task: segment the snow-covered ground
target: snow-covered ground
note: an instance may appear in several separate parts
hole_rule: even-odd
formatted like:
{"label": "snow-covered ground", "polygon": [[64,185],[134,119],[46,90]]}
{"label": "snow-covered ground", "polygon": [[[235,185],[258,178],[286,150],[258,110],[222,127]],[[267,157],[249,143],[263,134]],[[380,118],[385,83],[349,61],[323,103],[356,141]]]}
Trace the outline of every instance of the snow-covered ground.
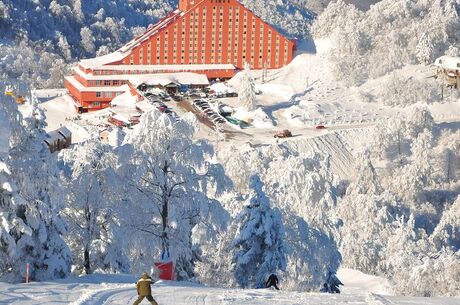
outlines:
{"label": "snow-covered ground", "polygon": [[[293,292],[262,289],[233,289],[211,288],[188,282],[158,281],[153,287],[153,295],[160,305],[189,305],[193,304],[212,305],[256,305],[260,304],[295,305],[332,305],[336,304],[371,305],[388,305],[393,304],[410,305],[449,305],[460,304],[460,298],[423,298],[394,296],[389,293],[385,279],[367,275],[355,270],[341,269],[338,274],[344,284],[341,294],[332,294]],[[76,278],[72,278],[50,282],[23,284],[10,284],[0,283],[0,304],[22,305],[57,304],[84,305],[121,304],[132,304],[136,297],[135,284],[136,278],[130,275],[92,275]],[[148,303],[144,300],[144,304]]]}

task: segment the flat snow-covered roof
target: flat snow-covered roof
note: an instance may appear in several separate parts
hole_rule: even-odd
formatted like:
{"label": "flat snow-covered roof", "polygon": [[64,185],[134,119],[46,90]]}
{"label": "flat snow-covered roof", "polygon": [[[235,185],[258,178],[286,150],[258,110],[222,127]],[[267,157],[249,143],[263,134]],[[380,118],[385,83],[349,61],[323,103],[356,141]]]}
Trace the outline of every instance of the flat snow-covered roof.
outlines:
{"label": "flat snow-covered roof", "polygon": [[442,56],[435,60],[435,62],[434,65],[441,68],[453,70],[460,70],[460,57]]}
{"label": "flat snow-covered roof", "polygon": [[123,52],[119,50],[116,51],[102,56],[101,56],[94,58],[81,60],[79,63],[83,68],[89,69],[114,63],[120,61],[128,55],[126,52]]}
{"label": "flat snow-covered roof", "polygon": [[71,83],[75,88],[81,92],[125,92],[130,90],[129,86],[128,85],[124,85],[116,87],[112,86],[98,87],[86,87],[84,86],[72,76],[66,76],[65,79]]}

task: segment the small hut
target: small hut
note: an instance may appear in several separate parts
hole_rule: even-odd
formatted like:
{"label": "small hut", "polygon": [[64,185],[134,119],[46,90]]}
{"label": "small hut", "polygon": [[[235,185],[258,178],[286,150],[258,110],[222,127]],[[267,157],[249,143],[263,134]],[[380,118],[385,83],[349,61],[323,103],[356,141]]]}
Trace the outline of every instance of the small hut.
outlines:
{"label": "small hut", "polygon": [[47,134],[47,138],[43,141],[46,143],[49,148],[51,153],[70,147],[70,146],[72,142],[72,134],[70,130],[65,127],[60,127],[59,129],[52,131]]}
{"label": "small hut", "polygon": [[436,73],[438,77],[442,77],[445,81],[448,87],[453,87],[459,89],[460,87],[460,57],[443,56],[435,60],[434,65],[437,69]]}

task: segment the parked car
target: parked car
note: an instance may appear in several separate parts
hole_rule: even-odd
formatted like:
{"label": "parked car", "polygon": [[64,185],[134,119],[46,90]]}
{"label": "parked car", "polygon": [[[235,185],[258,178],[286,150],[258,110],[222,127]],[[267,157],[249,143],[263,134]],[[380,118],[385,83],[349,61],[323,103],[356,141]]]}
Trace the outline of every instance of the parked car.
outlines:
{"label": "parked car", "polygon": [[327,128],[323,125],[318,125],[314,128],[319,129],[325,129]]}
{"label": "parked car", "polygon": [[274,135],[275,138],[283,138],[292,137],[292,133],[288,130],[284,130],[280,132],[279,132]]}

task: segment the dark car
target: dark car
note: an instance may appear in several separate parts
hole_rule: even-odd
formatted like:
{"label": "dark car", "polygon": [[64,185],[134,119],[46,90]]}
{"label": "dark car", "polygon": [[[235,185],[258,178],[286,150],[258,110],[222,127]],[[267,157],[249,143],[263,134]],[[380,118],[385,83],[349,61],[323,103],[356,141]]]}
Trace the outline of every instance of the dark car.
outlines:
{"label": "dark car", "polygon": [[280,132],[279,132],[274,135],[275,138],[283,138],[292,137],[292,133],[288,130],[284,130]]}
{"label": "dark car", "polygon": [[158,107],[158,108],[161,112],[165,112],[168,108],[167,106],[163,105],[161,106]]}
{"label": "dark car", "polygon": [[327,128],[323,125],[318,125],[314,128],[319,129],[325,129]]}

